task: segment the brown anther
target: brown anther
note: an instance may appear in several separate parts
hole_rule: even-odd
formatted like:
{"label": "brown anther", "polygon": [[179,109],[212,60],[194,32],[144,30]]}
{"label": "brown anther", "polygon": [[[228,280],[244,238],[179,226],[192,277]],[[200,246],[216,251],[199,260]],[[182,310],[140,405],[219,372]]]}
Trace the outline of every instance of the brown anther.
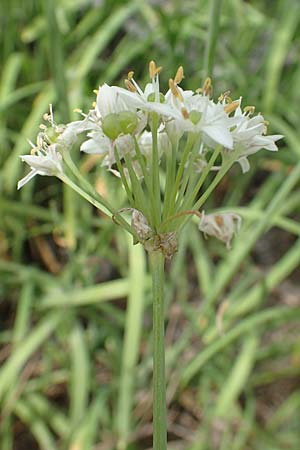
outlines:
{"label": "brown anther", "polygon": [[247,106],[242,110],[246,113],[253,114],[255,111],[255,106]]}
{"label": "brown anther", "polygon": [[169,87],[173,95],[181,102],[184,100],[182,95],[178,89],[176,84],[175,83],[173,79],[169,79]]}
{"label": "brown anther", "polygon": [[212,82],[210,77],[207,77],[204,82],[202,89],[202,92],[206,95],[210,96],[212,93]]}
{"label": "brown anther", "polygon": [[128,80],[131,80],[132,79],[134,75],[134,71],[130,71],[130,73],[129,71],[127,76]]}
{"label": "brown anther", "polygon": [[181,112],[183,117],[186,119],[190,118],[189,117],[189,114],[187,110],[185,110],[187,109],[183,107],[182,109],[181,107]]}
{"label": "brown anther", "polygon": [[137,92],[137,89],[136,88],[130,80],[127,79],[124,81],[125,85],[129,91],[133,92]]}
{"label": "brown anther", "polygon": [[182,80],[184,77],[184,73],[183,66],[180,66],[177,71],[174,79],[175,84],[180,84]]}
{"label": "brown anther", "polygon": [[229,114],[234,111],[239,107],[240,103],[240,101],[238,100],[236,101],[234,101],[228,104],[224,107],[225,112],[228,114]]}

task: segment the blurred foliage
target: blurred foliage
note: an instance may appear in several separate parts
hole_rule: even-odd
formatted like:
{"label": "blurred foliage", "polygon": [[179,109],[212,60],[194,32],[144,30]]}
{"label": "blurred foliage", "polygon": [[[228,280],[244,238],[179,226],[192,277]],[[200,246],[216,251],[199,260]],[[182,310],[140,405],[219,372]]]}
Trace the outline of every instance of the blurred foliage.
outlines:
{"label": "blurred foliage", "polygon": [[[15,185],[25,169],[17,157],[30,149],[25,139],[34,140],[43,114],[52,102],[58,122],[65,116],[62,104],[69,104],[71,109],[89,107],[93,89],[103,82],[120,84],[129,70],[135,69],[136,79],[146,80],[148,61],[154,59],[163,66],[162,81],[165,85],[181,63],[185,68],[184,87],[198,88],[204,79],[204,58],[210,19],[210,1],[82,0],[59,0],[55,10],[58,30],[54,31],[44,2],[40,0],[2,0],[0,16],[1,66],[0,91],[0,312],[0,361],[0,449],[85,450],[139,450],[151,448],[151,299],[146,260],[143,249],[133,246],[125,234],[79,198],[67,194],[56,179],[39,177],[18,193]],[[300,6],[297,0],[228,0],[223,2],[214,66],[215,95],[230,88],[234,98],[242,94],[245,104],[255,104],[270,121],[271,131],[286,135],[278,154],[263,152],[253,158],[251,171],[242,177],[239,167],[234,167],[205,208],[219,207],[233,209],[244,217],[244,225],[230,252],[213,240],[203,241],[193,222],[182,236],[179,252],[170,265],[166,292],[168,306],[166,326],[170,449],[209,450],[298,450],[300,446],[299,347],[300,286],[299,271],[300,256],[299,237],[300,190],[299,185],[300,126],[299,112],[300,90]],[[124,205],[124,194],[113,177],[101,171],[96,158],[80,157],[80,169],[117,208]],[[63,54],[61,73],[65,74],[68,99],[57,96],[57,55]]]}

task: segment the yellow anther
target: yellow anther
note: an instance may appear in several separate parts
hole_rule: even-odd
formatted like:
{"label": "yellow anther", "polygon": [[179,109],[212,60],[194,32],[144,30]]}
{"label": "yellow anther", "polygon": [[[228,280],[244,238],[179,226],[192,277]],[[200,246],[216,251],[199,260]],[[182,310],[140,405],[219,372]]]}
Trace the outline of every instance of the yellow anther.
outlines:
{"label": "yellow anther", "polygon": [[225,112],[228,114],[229,114],[234,111],[239,107],[240,103],[240,101],[238,100],[236,101],[234,101],[228,104],[224,107]]}
{"label": "yellow anther", "polygon": [[98,89],[94,89],[93,92],[93,94],[94,92],[97,96],[99,91]]}
{"label": "yellow anther", "polygon": [[185,110],[187,109],[183,107],[182,109],[181,107],[181,112],[183,117],[186,119],[190,118],[189,117],[189,114],[187,110]]}
{"label": "yellow anther", "polygon": [[149,66],[149,75],[152,80],[157,74],[159,74],[161,72],[162,68],[161,66],[157,67],[155,62],[154,61],[150,61]]}
{"label": "yellow anther", "polygon": [[230,97],[229,98],[230,90],[228,90],[226,91],[219,96],[218,101],[221,102],[225,100],[230,99],[229,103],[233,102],[232,101]]}
{"label": "yellow anther", "polygon": [[137,89],[136,88],[130,80],[127,79],[124,81],[125,85],[129,91],[133,92],[137,92]]}
{"label": "yellow anther", "polygon": [[45,131],[46,129],[47,131],[47,126],[43,124],[40,124],[39,127],[40,129]]}
{"label": "yellow anther", "polygon": [[149,67],[149,75],[152,80],[156,74],[156,63],[152,60],[151,62],[150,60]]}
{"label": "yellow anther", "polygon": [[92,107],[95,108],[97,104],[95,101],[93,102],[92,103]]}
{"label": "yellow anther", "polygon": [[242,110],[246,113],[253,114],[255,111],[255,106],[247,106]]}
{"label": "yellow anther", "polygon": [[268,126],[270,122],[266,120],[264,120],[263,123],[265,127],[263,133],[265,135],[267,134],[268,130]]}
{"label": "yellow anther", "polygon": [[74,111],[72,112],[77,113],[82,113],[82,110],[80,108],[76,108],[72,110]]}
{"label": "yellow anther", "polygon": [[182,80],[184,77],[184,73],[183,66],[180,66],[177,71],[175,76],[174,81],[176,84],[180,84]]}
{"label": "yellow anther", "polygon": [[210,96],[212,92],[212,84],[211,77],[210,79],[209,77],[205,79],[202,89],[202,92],[206,95]]}
{"label": "yellow anther", "polygon": [[169,87],[173,95],[181,102],[183,102],[183,97],[173,79],[169,79]]}
{"label": "yellow anther", "polygon": [[38,149],[39,148],[35,147],[31,149],[30,153],[31,155],[35,155],[38,151]]}
{"label": "yellow anther", "polygon": [[132,79],[134,75],[134,71],[130,71],[130,73],[129,71],[127,76],[128,80],[131,80]]}

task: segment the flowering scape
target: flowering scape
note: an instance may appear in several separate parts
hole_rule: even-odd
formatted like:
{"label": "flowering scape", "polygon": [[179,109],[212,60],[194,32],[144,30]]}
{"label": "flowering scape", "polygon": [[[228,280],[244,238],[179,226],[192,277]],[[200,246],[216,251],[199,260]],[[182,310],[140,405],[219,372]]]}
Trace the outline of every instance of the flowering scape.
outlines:
{"label": "flowering scape", "polygon": [[[50,113],[43,116],[48,125],[42,125],[35,144],[31,143],[31,154],[20,157],[32,170],[17,184],[19,189],[36,175],[56,176],[76,190],[88,200],[110,215],[115,221],[133,234],[135,242],[141,242],[148,251],[160,250],[169,258],[177,249],[177,234],[186,221],[188,215],[194,214],[199,217],[199,229],[207,235],[212,235],[223,241],[229,247],[231,239],[240,226],[240,217],[233,213],[204,215],[199,209],[225,174],[235,162],[239,163],[243,172],[249,171],[248,157],[261,149],[277,151],[276,142],[282,135],[267,135],[267,123],[261,114],[254,115],[255,107],[242,107],[242,99],[232,100],[227,92],[221,95],[216,102],[212,99],[212,86],[210,78],[206,79],[202,87],[195,92],[181,89],[180,85],[184,77],[183,67],[179,67],[174,78],[169,80],[169,90],[164,94],[160,91],[159,78],[160,68],[152,60],[149,64],[150,81],[143,91],[135,80],[133,71],[129,73],[125,81],[126,89],[105,84],[96,91],[97,96],[92,109],[85,115],[81,110],[82,119],[65,125],[55,123],[51,105]],[[116,211],[83,180],[71,159],[71,150],[80,138],[80,150],[85,153],[102,155],[102,166],[120,179],[127,194],[130,207]],[[201,193],[204,182],[210,172],[215,172],[215,176],[205,191]],[[130,227],[121,215],[127,211],[132,214]]]}

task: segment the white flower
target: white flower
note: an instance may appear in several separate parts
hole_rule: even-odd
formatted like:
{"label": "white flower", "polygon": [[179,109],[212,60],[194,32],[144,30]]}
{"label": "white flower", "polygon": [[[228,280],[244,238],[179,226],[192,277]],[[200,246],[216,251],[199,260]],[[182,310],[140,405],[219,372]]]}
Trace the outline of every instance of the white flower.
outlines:
{"label": "white flower", "polygon": [[91,154],[107,154],[110,150],[112,146],[111,140],[106,136],[105,136],[100,127],[97,131],[93,131],[88,133],[87,136],[89,139],[82,143],[80,150],[86,153]]}
{"label": "white flower", "polygon": [[97,95],[96,105],[95,109],[99,116],[99,117],[103,118],[110,114],[116,114],[122,111],[135,111],[136,108],[131,106],[132,105],[126,103],[120,95],[117,87],[108,85],[104,83],[99,89]]}
{"label": "white flower", "polygon": [[90,114],[85,115],[83,120],[75,121],[71,122],[66,125],[61,133],[57,138],[57,142],[65,148],[68,147],[72,147],[78,139],[78,135],[86,131],[96,129],[97,127],[94,120],[91,121],[92,113],[88,113]]}
{"label": "white flower", "polygon": [[160,115],[173,117],[174,111],[171,107],[164,102],[164,96],[160,93],[159,82],[159,75],[161,68],[156,66],[153,60],[149,64],[149,72],[151,83],[147,83],[144,92],[133,78],[133,72],[130,72],[126,81],[127,90],[123,88],[116,88],[128,107],[129,108],[137,108],[143,111],[150,112],[155,112]]}
{"label": "white flower", "polygon": [[62,162],[62,158],[61,154],[57,150],[57,144],[52,144],[47,147],[47,149],[37,150],[35,154],[27,155],[23,155],[19,157],[30,166],[31,170],[27,175],[18,182],[18,190],[22,187],[35,176],[38,175],[55,176],[63,172]]}
{"label": "white flower", "polygon": [[278,149],[275,142],[283,137],[282,135],[265,135],[266,129],[266,123],[263,116],[260,114],[251,118],[247,112],[242,113],[240,106],[235,112],[235,116],[239,121],[236,127],[231,132],[234,144],[234,149],[238,151],[239,156],[237,160],[240,164],[243,172],[247,172],[250,167],[247,157],[257,152],[262,149],[265,149],[271,151],[277,151]]}
{"label": "white flower", "polygon": [[230,243],[234,235],[239,231],[241,224],[241,217],[234,213],[226,213],[218,214],[218,213],[206,215],[202,211],[202,216],[199,223],[198,227],[200,231],[207,235],[213,236],[225,243],[227,248],[230,248]]}
{"label": "white flower", "polygon": [[117,151],[120,159],[124,158],[124,155],[129,153],[133,151],[135,146],[134,140],[131,135],[121,135],[113,141],[106,136],[99,127],[98,131],[93,131],[88,134],[89,139],[82,144],[80,148],[84,153],[93,154],[99,154],[105,156],[102,162],[102,166],[106,167],[110,170],[112,166],[116,163],[115,154],[115,150]]}
{"label": "white flower", "polygon": [[233,139],[230,132],[230,128],[234,125],[236,121],[233,117],[229,117],[225,110],[224,105],[220,103],[215,103],[207,96],[189,90],[185,91],[178,86],[170,79],[170,89],[166,95],[166,102],[177,111],[177,115],[173,114],[174,119],[166,123],[166,129],[171,139],[175,132],[177,140],[185,131],[189,131],[197,133],[201,132],[203,136],[203,140],[208,146],[213,147],[220,145],[230,149],[233,147]]}

